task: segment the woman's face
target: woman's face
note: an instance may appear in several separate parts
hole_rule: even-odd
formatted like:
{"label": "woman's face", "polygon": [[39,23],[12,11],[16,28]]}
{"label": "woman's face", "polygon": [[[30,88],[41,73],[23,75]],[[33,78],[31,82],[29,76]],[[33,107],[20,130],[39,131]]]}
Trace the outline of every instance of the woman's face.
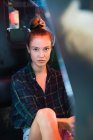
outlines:
{"label": "woman's face", "polygon": [[37,35],[39,36],[34,36],[32,40],[29,45],[29,47],[27,47],[28,51],[28,52],[30,55],[32,61],[32,65],[34,65],[36,67],[41,67],[46,65],[50,58],[51,51],[52,49],[50,37],[47,35],[42,35],[44,36]]}

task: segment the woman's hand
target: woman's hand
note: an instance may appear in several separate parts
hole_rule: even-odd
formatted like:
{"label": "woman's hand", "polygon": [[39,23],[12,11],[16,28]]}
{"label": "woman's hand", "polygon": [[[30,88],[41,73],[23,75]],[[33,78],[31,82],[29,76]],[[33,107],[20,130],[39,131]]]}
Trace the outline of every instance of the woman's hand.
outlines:
{"label": "woman's hand", "polygon": [[57,118],[58,123],[58,127],[69,131],[72,133],[74,133],[75,123],[75,116],[71,116],[73,117],[65,118]]}
{"label": "woman's hand", "polygon": [[75,125],[75,117],[73,116],[69,118],[68,117],[67,122],[70,127],[71,134],[72,133],[74,133]]}

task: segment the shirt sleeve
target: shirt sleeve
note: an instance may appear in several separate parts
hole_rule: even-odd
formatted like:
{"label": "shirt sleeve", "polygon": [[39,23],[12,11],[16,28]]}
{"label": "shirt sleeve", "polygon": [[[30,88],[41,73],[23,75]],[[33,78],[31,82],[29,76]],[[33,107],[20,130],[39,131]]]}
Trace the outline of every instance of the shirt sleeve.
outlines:
{"label": "shirt sleeve", "polygon": [[26,89],[23,83],[24,82],[19,81],[21,80],[15,79],[12,78],[12,84],[11,82],[12,90],[12,94],[11,92],[12,96],[12,104],[16,110],[15,114],[17,114],[21,115],[21,117],[28,123],[26,124],[31,124],[33,120],[35,117],[36,113],[38,110],[38,108],[36,104],[35,99],[32,95],[30,95],[29,91]]}

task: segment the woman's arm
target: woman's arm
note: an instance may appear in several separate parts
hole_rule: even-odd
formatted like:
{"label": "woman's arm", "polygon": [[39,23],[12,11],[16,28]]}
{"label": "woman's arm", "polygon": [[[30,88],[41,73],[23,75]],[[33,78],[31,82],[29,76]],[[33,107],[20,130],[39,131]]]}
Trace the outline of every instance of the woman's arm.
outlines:
{"label": "woman's arm", "polygon": [[35,101],[34,97],[31,95],[30,95],[29,91],[25,88],[24,84],[19,80],[18,79],[16,80],[17,79],[12,79],[12,83],[11,85],[12,91],[11,89],[12,101],[12,105],[15,115],[18,114],[19,114],[23,117],[21,118],[24,118],[28,124],[32,124],[31,123],[35,117],[36,114],[38,110],[38,108]]}

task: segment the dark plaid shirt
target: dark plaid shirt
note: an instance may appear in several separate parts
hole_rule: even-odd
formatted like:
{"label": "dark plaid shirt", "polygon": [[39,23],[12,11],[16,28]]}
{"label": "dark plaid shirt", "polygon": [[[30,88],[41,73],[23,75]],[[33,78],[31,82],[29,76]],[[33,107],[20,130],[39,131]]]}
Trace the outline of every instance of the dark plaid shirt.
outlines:
{"label": "dark plaid shirt", "polygon": [[12,93],[11,91],[12,97],[12,121],[15,128],[21,128],[30,127],[36,114],[39,109],[44,108],[52,108],[55,112],[57,117],[60,118],[69,117],[72,115],[71,111],[71,107],[68,100],[67,94],[66,94],[63,82],[62,77],[60,72],[53,69],[48,66],[47,67],[48,75],[47,73],[46,85],[45,94],[43,91],[36,81],[35,79],[35,75],[32,68],[30,62],[27,66],[22,69],[12,76]]}

